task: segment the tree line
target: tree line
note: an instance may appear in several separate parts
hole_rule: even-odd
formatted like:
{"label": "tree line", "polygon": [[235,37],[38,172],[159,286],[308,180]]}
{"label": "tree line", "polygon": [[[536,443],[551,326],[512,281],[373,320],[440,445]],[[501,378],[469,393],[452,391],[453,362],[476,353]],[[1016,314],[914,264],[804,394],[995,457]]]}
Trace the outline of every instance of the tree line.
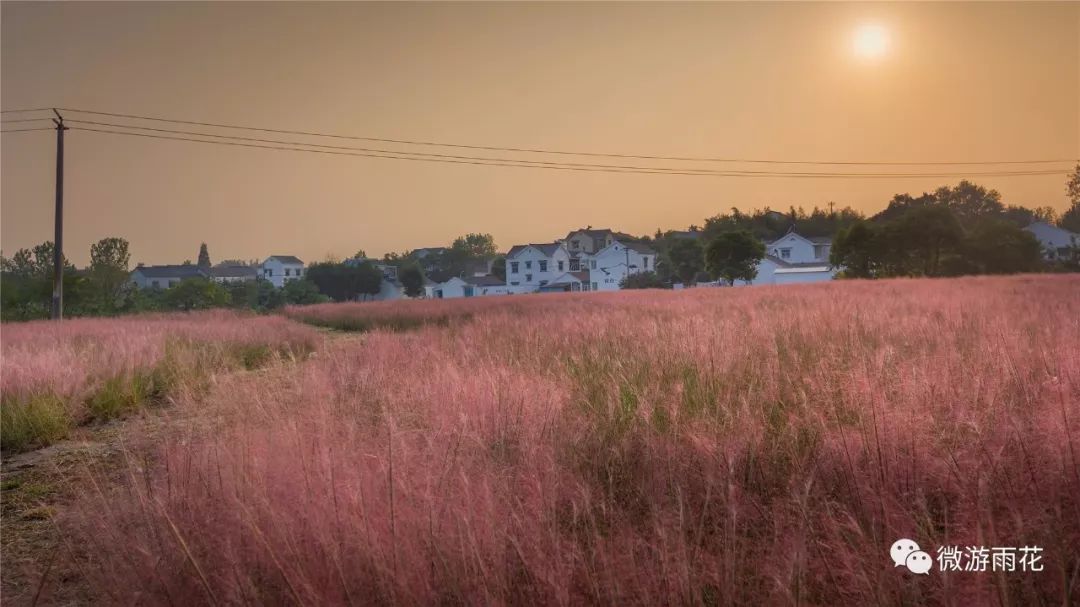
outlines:
{"label": "tree line", "polygon": [[843,269],[838,278],[864,278],[914,276],[948,276],[1049,271],[1080,271],[1080,247],[1073,246],[1066,255],[1047,261],[1043,256],[1039,241],[1023,228],[1037,220],[1080,234],[1080,164],[1065,184],[1070,206],[1060,217],[1049,207],[1028,208],[1004,203],[999,192],[965,181],[917,196],[897,194],[883,211],[869,217],[849,207],[837,209],[831,204],[826,208],[791,208],[787,213],[766,209],[744,212],[734,208],[705,220],[704,226],[691,225],[687,231],[660,231],[646,240],[659,252],[655,272],[627,276],[623,288],[654,288],[716,280],[733,284],[735,280],[754,281],[757,264],[765,255],[762,243],[779,239],[793,226],[805,237],[826,236],[833,238],[829,264]]}

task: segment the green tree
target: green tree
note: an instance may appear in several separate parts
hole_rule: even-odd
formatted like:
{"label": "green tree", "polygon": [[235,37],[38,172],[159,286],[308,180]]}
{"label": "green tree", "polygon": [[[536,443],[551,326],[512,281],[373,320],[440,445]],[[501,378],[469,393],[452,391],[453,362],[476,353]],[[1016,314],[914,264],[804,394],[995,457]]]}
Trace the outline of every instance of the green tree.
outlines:
{"label": "green tree", "polygon": [[906,267],[907,273],[926,276],[938,276],[942,258],[946,255],[955,254],[963,241],[964,233],[959,221],[949,206],[932,205],[911,209],[894,221],[892,238],[896,244],[908,253]]}
{"label": "green tree", "polygon": [[365,250],[363,249],[358,249],[353,258],[360,259],[367,259],[367,255]]}
{"label": "green tree", "polygon": [[178,284],[164,291],[162,302],[167,309],[187,311],[207,309],[228,306],[231,301],[229,292],[221,285],[205,278],[190,278],[182,281]]}
{"label": "green tree", "polygon": [[982,273],[1001,274],[1038,271],[1042,265],[1041,245],[1033,234],[1007,221],[993,218],[985,218],[977,224],[967,239],[965,249],[970,261],[976,265]]}
{"label": "green tree", "polygon": [[1070,206],[1061,216],[1058,223],[1059,227],[1076,233],[1080,233],[1080,164],[1077,164],[1066,184],[1067,195],[1070,202]]}
{"label": "green tree", "polygon": [[399,268],[398,278],[402,285],[406,296],[411,297],[418,297],[424,294],[424,277],[421,269],[416,263],[410,263]]}
{"label": "green tree", "polygon": [[293,305],[303,305],[321,303],[329,301],[328,297],[319,292],[318,287],[309,280],[305,279],[303,280],[295,280],[285,283],[282,293],[285,303]]}
{"label": "green tree", "polygon": [[197,265],[205,271],[209,271],[212,266],[208,252],[208,248],[206,243],[202,243],[200,246]]}
{"label": "green tree", "polygon": [[865,221],[859,221],[839,231],[832,244],[830,255],[830,264],[836,268],[842,268],[842,275],[846,278],[870,278],[875,276],[880,259],[880,235],[873,225]]}
{"label": "green tree", "polygon": [[128,270],[130,258],[128,240],[110,236],[92,244],[90,250],[90,265],[88,269],[89,285],[96,314],[114,314],[124,310],[129,306],[131,295],[134,289],[130,283]]}
{"label": "green tree", "polygon": [[382,273],[368,261],[357,264],[351,264],[324,262],[312,264],[307,271],[307,278],[316,285],[319,291],[335,301],[352,301],[366,295],[374,295],[379,292],[382,280]]}
{"label": "green tree", "polygon": [[660,289],[668,287],[655,272],[649,272],[639,272],[625,276],[620,282],[620,289]]}
{"label": "green tree", "polygon": [[470,233],[455,239],[450,248],[452,251],[463,254],[467,259],[485,259],[495,257],[498,252],[492,235],[488,234]]}
{"label": "green tree", "polygon": [[748,230],[738,230],[721,233],[709,243],[705,250],[705,259],[706,269],[714,276],[724,280],[732,286],[736,280],[753,281],[757,274],[756,264],[765,256],[765,245]]}
{"label": "green tree", "polygon": [[667,248],[667,253],[661,261],[666,261],[673,278],[677,279],[684,284],[692,284],[696,275],[705,269],[704,249],[699,239],[680,238],[675,240]]}

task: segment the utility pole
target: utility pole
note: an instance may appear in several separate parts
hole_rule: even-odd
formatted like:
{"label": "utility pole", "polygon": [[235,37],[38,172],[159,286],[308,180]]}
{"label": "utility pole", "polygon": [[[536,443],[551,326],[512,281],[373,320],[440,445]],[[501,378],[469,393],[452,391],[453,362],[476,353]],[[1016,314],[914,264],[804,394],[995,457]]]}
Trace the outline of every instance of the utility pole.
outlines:
{"label": "utility pole", "polygon": [[52,320],[62,320],[63,306],[63,186],[64,160],[64,131],[69,130],[63,123],[63,118],[55,108],[53,110],[57,117],[53,120],[56,125],[57,135],[57,150],[55,196],[55,226],[54,249],[54,279],[51,314]]}

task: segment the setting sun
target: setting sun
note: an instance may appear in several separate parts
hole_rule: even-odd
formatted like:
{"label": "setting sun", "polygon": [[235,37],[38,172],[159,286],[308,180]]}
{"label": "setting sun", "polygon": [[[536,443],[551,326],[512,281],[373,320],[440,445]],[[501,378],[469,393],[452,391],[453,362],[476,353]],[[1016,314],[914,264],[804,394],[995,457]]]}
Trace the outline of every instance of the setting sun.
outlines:
{"label": "setting sun", "polygon": [[884,27],[876,24],[865,24],[856,29],[853,40],[853,50],[858,57],[866,59],[876,59],[881,57],[887,52],[889,44],[889,38],[888,33]]}

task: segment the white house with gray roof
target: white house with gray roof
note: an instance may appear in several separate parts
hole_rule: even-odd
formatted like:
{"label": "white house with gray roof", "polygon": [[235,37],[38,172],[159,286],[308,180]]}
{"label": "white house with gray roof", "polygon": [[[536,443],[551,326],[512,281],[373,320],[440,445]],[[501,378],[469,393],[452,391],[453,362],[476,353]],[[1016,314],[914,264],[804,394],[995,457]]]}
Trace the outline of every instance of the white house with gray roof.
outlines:
{"label": "white house with gray roof", "polygon": [[285,283],[293,280],[297,280],[303,277],[305,273],[305,266],[304,262],[295,256],[285,255],[272,255],[265,260],[261,265],[261,273],[263,278],[271,282],[275,287],[280,288],[284,287]]}
{"label": "white house with gray roof", "polygon": [[473,297],[499,295],[506,295],[510,293],[506,283],[493,276],[466,276],[462,277],[452,277],[444,282],[431,285],[430,297],[437,299],[444,299],[464,297]]}
{"label": "white house with gray roof", "polygon": [[1044,257],[1049,260],[1053,260],[1068,257],[1072,248],[1080,246],[1080,235],[1038,220],[1023,228],[1034,235],[1042,247]]}
{"label": "white house with gray roof", "polygon": [[518,245],[511,248],[506,257],[506,286],[509,293],[527,293],[536,292],[556,278],[570,270],[571,257],[565,245],[560,242]]}
{"label": "white house with gray roof", "polygon": [[181,265],[153,265],[149,266],[140,264],[130,274],[130,281],[140,288],[159,288],[166,289],[179,284],[182,280],[194,278],[209,278],[208,274],[198,266],[189,264]]}
{"label": "white house with gray roof", "polygon": [[632,274],[655,271],[657,253],[649,246],[635,240],[613,240],[609,245],[591,255],[584,257],[582,262],[587,265],[590,285],[587,290],[596,291],[604,291],[619,290],[622,280]]}

